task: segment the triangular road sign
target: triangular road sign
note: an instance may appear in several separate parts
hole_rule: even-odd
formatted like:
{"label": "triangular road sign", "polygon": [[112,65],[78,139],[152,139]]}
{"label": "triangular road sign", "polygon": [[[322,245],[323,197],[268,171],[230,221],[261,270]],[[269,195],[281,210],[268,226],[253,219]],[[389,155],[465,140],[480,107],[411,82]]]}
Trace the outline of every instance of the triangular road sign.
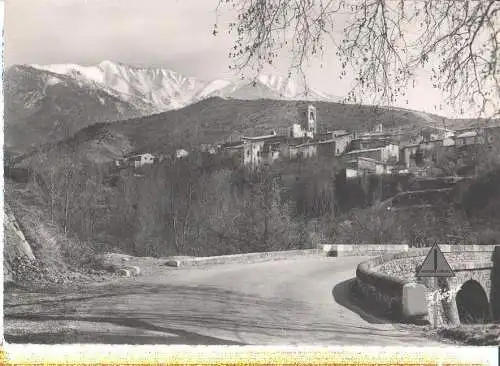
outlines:
{"label": "triangular road sign", "polygon": [[454,277],[455,275],[451,267],[444,256],[436,242],[427,255],[422,264],[417,274],[417,277]]}

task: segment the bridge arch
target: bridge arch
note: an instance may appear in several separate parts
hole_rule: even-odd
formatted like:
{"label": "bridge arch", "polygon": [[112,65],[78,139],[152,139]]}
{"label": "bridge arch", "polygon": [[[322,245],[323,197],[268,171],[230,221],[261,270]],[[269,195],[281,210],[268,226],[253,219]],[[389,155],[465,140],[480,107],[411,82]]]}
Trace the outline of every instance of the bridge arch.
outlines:
{"label": "bridge arch", "polygon": [[460,323],[465,324],[483,323],[490,320],[490,306],[487,294],[480,283],[475,280],[470,279],[463,283],[456,295],[456,301],[458,313],[460,319]]}

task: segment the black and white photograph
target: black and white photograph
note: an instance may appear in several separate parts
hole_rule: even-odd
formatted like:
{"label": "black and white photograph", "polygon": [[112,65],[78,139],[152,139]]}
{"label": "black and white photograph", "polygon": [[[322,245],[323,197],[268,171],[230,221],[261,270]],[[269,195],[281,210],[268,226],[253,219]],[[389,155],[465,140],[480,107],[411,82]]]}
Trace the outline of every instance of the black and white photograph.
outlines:
{"label": "black and white photograph", "polygon": [[77,344],[136,345],[459,347],[500,346],[500,1],[490,0],[4,0],[3,65],[3,334],[6,344],[72,345]]}

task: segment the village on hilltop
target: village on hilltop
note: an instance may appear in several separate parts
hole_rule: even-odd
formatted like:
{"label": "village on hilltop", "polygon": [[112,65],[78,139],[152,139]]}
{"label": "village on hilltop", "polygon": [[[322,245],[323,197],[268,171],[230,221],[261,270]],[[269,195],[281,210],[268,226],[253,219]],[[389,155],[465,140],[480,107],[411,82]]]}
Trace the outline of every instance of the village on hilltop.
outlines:
{"label": "village on hilltop", "polygon": [[[318,124],[316,106],[309,104],[302,120],[285,129],[271,131],[267,134],[258,136],[242,136],[236,141],[231,141],[219,144],[202,144],[198,150],[203,154],[227,157],[250,169],[272,164],[279,159],[301,160],[320,155],[341,158],[345,165],[346,178],[352,178],[370,174],[380,175],[389,174],[412,174],[418,176],[431,176],[435,174],[436,163],[445,156],[454,156],[459,163],[459,175],[474,175],[474,171],[479,147],[488,147],[500,139],[500,126],[476,127],[453,129],[443,127],[427,126],[411,135],[404,133],[398,128],[384,129],[383,124],[378,124],[370,131],[327,130]],[[151,166],[166,159],[180,159],[190,155],[186,149],[178,149],[171,156],[150,153],[136,154],[114,161],[117,167],[132,166],[136,168]]]}

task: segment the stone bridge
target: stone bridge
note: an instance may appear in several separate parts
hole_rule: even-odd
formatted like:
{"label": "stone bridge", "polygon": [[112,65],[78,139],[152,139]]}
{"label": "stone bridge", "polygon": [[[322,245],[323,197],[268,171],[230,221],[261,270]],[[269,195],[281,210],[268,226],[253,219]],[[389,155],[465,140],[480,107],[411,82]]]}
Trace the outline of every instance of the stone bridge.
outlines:
{"label": "stone bridge", "polygon": [[[430,248],[411,250],[393,255],[385,255],[360,264],[357,271],[357,282],[358,286],[368,299],[377,302],[383,309],[403,318],[424,318],[434,325],[470,323],[480,323],[500,319],[500,246],[490,245],[440,245],[441,250],[454,270],[455,277],[415,277],[419,265]],[[391,271],[391,267],[398,270]]]}
{"label": "stone bridge", "polygon": [[416,281],[425,285],[427,289],[428,316],[430,321],[435,324],[446,323],[450,324],[471,323],[481,323],[500,319],[500,246],[484,246],[480,247],[470,246],[463,246],[469,248],[458,248],[454,250],[447,248],[441,248],[444,254],[458,254],[457,250],[465,250],[460,253],[466,257],[468,253],[476,253],[478,259],[466,259],[455,258],[449,262],[456,276],[453,277],[428,277],[420,278]]}

